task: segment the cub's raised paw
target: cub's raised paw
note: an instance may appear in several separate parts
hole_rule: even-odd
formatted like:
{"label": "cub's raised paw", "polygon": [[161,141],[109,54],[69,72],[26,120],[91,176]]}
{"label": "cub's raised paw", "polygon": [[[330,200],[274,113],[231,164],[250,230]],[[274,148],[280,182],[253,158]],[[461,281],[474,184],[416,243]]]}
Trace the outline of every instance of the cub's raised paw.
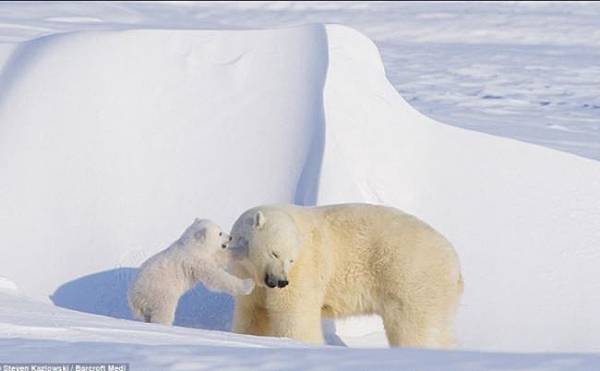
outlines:
{"label": "cub's raised paw", "polygon": [[240,295],[249,295],[254,289],[255,285],[253,280],[251,279],[244,279],[243,281],[242,279],[241,291]]}

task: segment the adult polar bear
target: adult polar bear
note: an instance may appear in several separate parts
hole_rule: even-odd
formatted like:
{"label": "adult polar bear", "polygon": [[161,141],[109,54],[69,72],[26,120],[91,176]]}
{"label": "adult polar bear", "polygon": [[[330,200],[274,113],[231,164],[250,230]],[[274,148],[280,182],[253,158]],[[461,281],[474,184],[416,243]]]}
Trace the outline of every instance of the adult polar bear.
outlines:
{"label": "adult polar bear", "polygon": [[395,346],[446,348],[454,345],[454,317],[463,286],[458,258],[450,243],[441,235],[425,223],[410,215],[393,208],[366,204],[345,204],[310,208],[288,205],[261,206],[248,210],[239,217],[232,229],[232,248],[245,252],[247,256],[241,260],[236,273],[254,279],[257,286],[251,295],[236,297],[233,332],[253,335],[287,337],[317,344],[322,344],[321,315],[336,318],[361,314],[377,314],[382,317],[389,344]]}

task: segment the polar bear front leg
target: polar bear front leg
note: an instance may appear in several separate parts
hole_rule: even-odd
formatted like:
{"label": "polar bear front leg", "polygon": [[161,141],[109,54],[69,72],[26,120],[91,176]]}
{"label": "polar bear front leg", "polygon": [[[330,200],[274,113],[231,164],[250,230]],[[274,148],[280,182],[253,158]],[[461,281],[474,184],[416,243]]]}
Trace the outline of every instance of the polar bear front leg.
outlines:
{"label": "polar bear front leg", "polygon": [[268,336],[269,332],[268,322],[266,312],[264,308],[258,306],[252,297],[253,295],[235,298],[235,307],[232,331],[235,333],[259,336]]}
{"label": "polar bear front leg", "polygon": [[269,310],[267,314],[270,328],[270,336],[283,337],[318,345],[322,345],[324,341],[321,324],[321,306],[318,301],[308,299],[297,305],[293,305],[285,310]]}
{"label": "polar bear front leg", "polygon": [[233,296],[246,295],[251,293],[255,286],[253,281],[249,279],[241,279],[217,267],[211,267],[206,269],[198,279],[202,281],[205,287],[212,291],[219,292],[224,292]]}

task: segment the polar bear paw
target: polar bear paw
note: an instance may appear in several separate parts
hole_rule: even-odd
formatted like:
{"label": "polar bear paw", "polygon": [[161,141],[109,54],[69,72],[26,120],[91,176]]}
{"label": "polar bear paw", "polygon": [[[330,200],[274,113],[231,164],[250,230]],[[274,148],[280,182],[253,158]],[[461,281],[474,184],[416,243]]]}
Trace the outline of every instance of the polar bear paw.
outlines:
{"label": "polar bear paw", "polygon": [[253,280],[251,279],[243,279],[242,282],[241,286],[240,295],[249,295],[254,290],[255,284]]}

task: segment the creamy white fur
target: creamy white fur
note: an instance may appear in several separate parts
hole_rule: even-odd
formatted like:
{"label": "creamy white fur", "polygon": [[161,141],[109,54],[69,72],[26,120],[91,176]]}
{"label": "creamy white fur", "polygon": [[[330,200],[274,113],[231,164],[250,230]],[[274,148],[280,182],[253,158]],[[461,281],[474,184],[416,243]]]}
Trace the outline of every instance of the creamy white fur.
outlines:
{"label": "creamy white fur", "polygon": [[135,279],[130,286],[128,294],[129,304],[132,312],[136,318],[155,323],[172,324],[173,322],[178,301],[181,296],[200,281],[210,290],[226,292],[232,295],[247,295],[254,287],[252,280],[242,280],[226,272],[225,268],[231,263],[233,256],[228,248],[229,235],[221,230],[216,224],[208,220],[196,219],[185,231],[182,236],[168,248],[156,254],[143,263]]}
{"label": "creamy white fur", "polygon": [[[288,337],[317,344],[322,344],[321,317],[342,317],[363,314],[376,314],[382,316],[390,346],[431,347],[440,348],[453,346],[455,313],[463,289],[463,285],[458,258],[451,244],[441,235],[425,223],[410,215],[393,208],[363,204],[347,204],[310,208],[288,205],[266,206],[254,208],[241,215],[232,229],[232,248],[247,253],[237,266],[236,274],[253,278],[257,286],[251,295],[236,297],[234,332],[266,336]],[[265,280],[267,275],[279,281],[290,281],[284,288],[268,288]]]}

